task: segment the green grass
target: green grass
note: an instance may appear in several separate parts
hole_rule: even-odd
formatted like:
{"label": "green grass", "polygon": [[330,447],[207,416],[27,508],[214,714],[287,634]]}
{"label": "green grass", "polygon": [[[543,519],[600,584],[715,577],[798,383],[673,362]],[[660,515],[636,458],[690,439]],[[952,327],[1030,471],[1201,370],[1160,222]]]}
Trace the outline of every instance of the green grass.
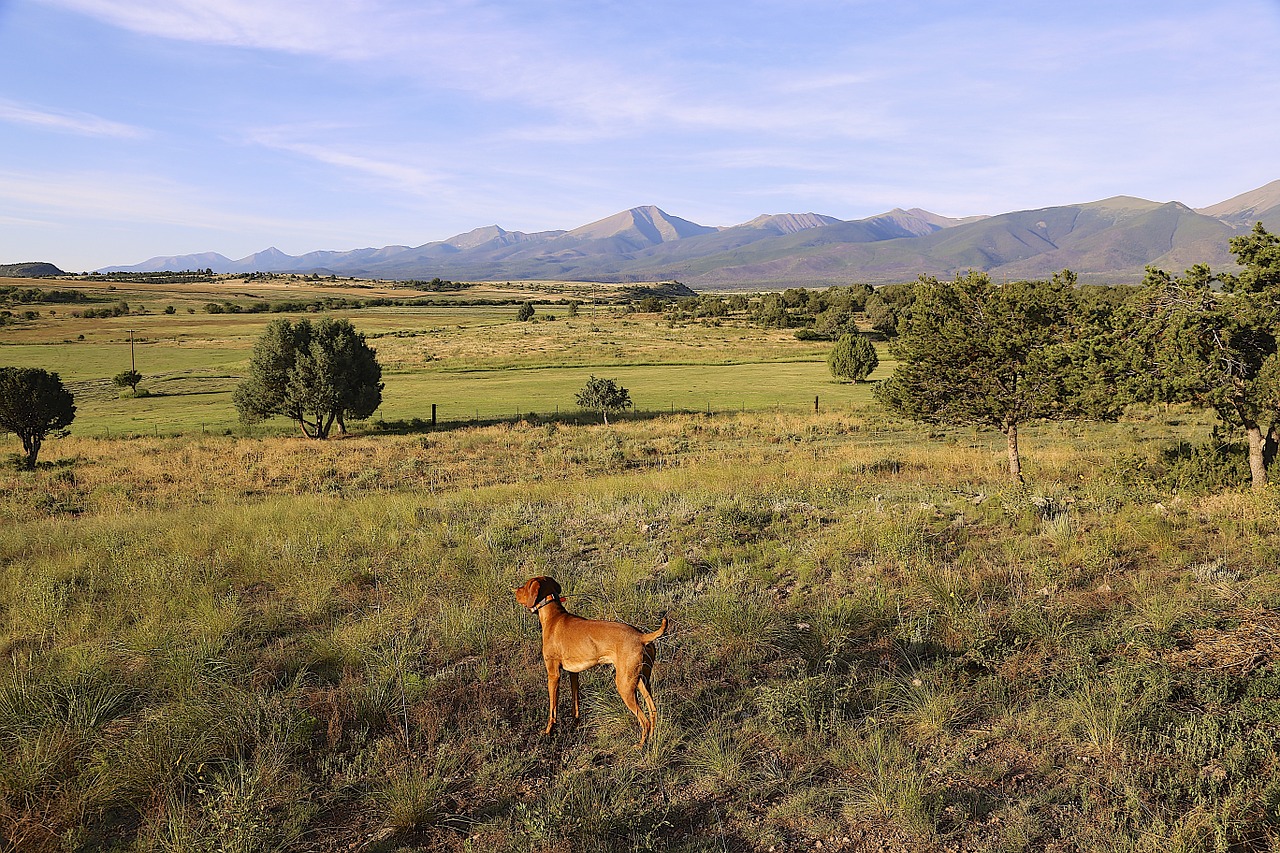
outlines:
{"label": "green grass", "polygon": [[[833,382],[825,363],[825,343],[798,342],[790,333],[760,330],[739,324],[670,326],[651,315],[626,316],[604,309],[567,320],[561,307],[556,322],[518,323],[510,306],[471,306],[452,308],[381,308],[345,313],[370,339],[384,367],[384,403],[371,421],[429,420],[433,402],[440,423],[517,419],[529,415],[579,417],[574,397],[592,373],[613,378],[629,389],[638,412],[811,410],[816,396],[824,407],[845,408],[868,401],[871,386]],[[71,431],[86,436],[243,432],[230,396],[248,364],[254,341],[276,314],[155,314],[86,320],[60,316],[8,331],[0,344],[0,363],[56,370],[77,397],[77,416]],[[109,379],[134,364],[142,374],[145,396],[123,397]],[[253,428],[253,434],[281,434],[293,429],[287,422],[273,422]],[[887,375],[893,364],[887,357],[876,376]]]}
{"label": "green grass", "polygon": [[[1165,443],[1206,439],[1210,418],[1187,410],[1136,410],[1118,424],[1029,426],[1022,435],[1027,483],[1005,480],[1003,438],[975,429],[930,429],[889,419],[851,388],[824,384],[826,366],[786,336],[728,327],[671,328],[627,318],[519,327],[501,320],[434,332],[388,314],[414,335],[377,338],[389,359],[388,400],[427,402],[451,386],[459,404],[553,412],[517,398],[534,388],[555,400],[606,366],[653,415],[601,426],[527,418],[427,432],[361,432],[339,441],[200,433],[191,405],[229,393],[185,388],[143,399],[87,399],[70,437],[51,438],[34,473],[0,465],[0,849],[41,851],[794,850],[1150,850],[1262,852],[1280,845],[1280,510],[1270,493],[1177,494],[1152,473]],[[572,612],[651,627],[670,614],[656,669],[657,729],[645,750],[606,670],[583,674],[583,717],[544,736],[546,692],[536,620],[515,604],[511,588],[537,573],[560,578]],[[177,434],[105,439],[91,430],[169,403]],[[725,403],[673,415],[660,397],[694,385]],[[619,342],[648,353],[638,365],[611,360]],[[441,356],[408,369],[422,344]]]}

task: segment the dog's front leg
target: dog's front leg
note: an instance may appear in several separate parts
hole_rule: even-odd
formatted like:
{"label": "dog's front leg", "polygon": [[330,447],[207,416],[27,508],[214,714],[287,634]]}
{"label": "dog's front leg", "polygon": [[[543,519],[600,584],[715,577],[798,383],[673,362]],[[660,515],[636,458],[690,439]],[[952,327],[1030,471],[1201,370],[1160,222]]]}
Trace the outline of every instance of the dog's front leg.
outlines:
{"label": "dog's front leg", "polygon": [[547,661],[547,669],[548,689],[550,706],[548,723],[544,734],[550,734],[556,719],[558,696],[558,688],[560,676],[560,664]]}

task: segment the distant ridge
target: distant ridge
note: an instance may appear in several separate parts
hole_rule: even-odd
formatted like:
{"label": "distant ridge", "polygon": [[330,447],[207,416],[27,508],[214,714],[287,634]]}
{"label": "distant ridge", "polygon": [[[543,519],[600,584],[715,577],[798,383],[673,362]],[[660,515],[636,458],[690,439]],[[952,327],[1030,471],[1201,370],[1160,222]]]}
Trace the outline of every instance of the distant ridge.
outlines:
{"label": "distant ridge", "polygon": [[804,214],[790,214],[762,215],[744,223],[743,227],[763,229],[772,229],[781,234],[790,234],[812,228],[835,224],[841,221],[833,217],[810,213]]}
{"label": "distant ridge", "polygon": [[677,280],[698,289],[735,289],[910,281],[922,274],[950,277],[973,268],[1000,278],[1043,277],[1068,267],[1086,281],[1123,283],[1140,281],[1147,265],[1178,271],[1201,261],[1219,269],[1234,266],[1227,240],[1259,221],[1280,232],[1280,180],[1198,211],[1176,201],[1160,202],[1122,195],[1096,201],[984,216],[949,218],[918,208],[898,208],[856,221],[814,213],[765,214],[735,226],[704,226],[649,205],[632,208],[572,229],[527,233],[489,226],[415,247],[397,246],[288,255],[273,247],[235,261],[216,253],[154,258],[133,266],[106,267],[103,271],[151,271],[212,268],[216,272],[318,272],[392,279],[443,277],[458,280],[576,280],[620,283]]}
{"label": "distant ridge", "polygon": [[1276,180],[1262,187],[1242,194],[1207,208],[1196,211],[1202,214],[1239,224],[1251,226],[1255,221],[1272,222],[1280,219],[1280,180]]}
{"label": "distant ridge", "polygon": [[25,262],[13,264],[0,264],[0,277],[30,278],[65,275],[67,274],[51,263],[43,262]]}

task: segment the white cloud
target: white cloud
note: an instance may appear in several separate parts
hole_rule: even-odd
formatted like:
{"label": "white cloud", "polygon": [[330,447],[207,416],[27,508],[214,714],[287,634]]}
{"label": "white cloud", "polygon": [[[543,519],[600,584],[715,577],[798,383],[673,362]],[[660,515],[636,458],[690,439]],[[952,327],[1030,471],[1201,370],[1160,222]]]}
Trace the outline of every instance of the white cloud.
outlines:
{"label": "white cloud", "polygon": [[[413,5],[381,0],[312,0],[308,2],[224,0],[215,6],[202,0],[44,0],[126,29],[169,39],[316,56],[360,65],[377,74],[391,73],[426,90],[461,92],[484,101],[511,104],[517,113],[536,116],[528,126],[516,117],[505,138],[527,141],[583,143],[661,129],[831,135],[858,138],[893,132],[898,125],[885,117],[880,103],[857,88],[868,79],[863,69],[821,68],[822,55],[804,68],[782,71],[733,58],[711,69],[741,78],[732,90],[702,78],[702,58],[651,60],[663,53],[660,43],[615,54],[607,46],[580,43],[581,33],[562,33],[554,23],[518,22],[498,4],[460,0]],[[826,98],[841,96],[840,109],[833,110]]]}
{"label": "white cloud", "polygon": [[320,53],[353,58],[369,55],[369,46],[359,38],[368,29],[361,23],[378,12],[376,4],[357,0],[309,0],[305,2],[280,2],[276,0],[220,0],[216,5],[200,0],[45,0],[50,4],[72,10],[134,32],[178,40],[301,53]]}
{"label": "white cloud", "polygon": [[383,185],[417,194],[424,194],[437,189],[443,180],[440,176],[409,163],[385,157],[377,157],[332,145],[324,145],[295,138],[300,135],[310,135],[318,132],[316,128],[275,128],[258,130],[249,134],[247,138],[250,143],[276,150],[297,154],[312,160],[351,172],[374,177]]}
{"label": "white cloud", "polygon": [[220,208],[215,200],[200,201],[209,197],[209,191],[144,174],[116,172],[53,172],[41,173],[0,171],[0,206],[32,212],[49,212],[61,220],[98,220],[116,225],[131,223],[191,226],[233,232],[249,228],[269,233],[306,231],[309,224],[298,220],[255,216],[232,204]]}
{"label": "white cloud", "polygon": [[0,99],[0,121],[30,126],[46,130],[86,136],[128,139],[138,139],[149,135],[144,129],[85,113],[56,110],[24,104],[6,99]]}

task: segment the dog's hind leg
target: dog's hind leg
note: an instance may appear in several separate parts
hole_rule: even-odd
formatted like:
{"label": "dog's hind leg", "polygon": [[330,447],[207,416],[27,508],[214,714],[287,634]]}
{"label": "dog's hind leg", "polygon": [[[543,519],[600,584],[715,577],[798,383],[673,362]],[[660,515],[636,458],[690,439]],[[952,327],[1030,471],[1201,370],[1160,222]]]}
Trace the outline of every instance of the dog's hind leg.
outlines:
{"label": "dog's hind leg", "polygon": [[637,688],[640,684],[638,668],[628,673],[619,668],[616,672],[616,684],[618,692],[627,707],[637,720],[641,729],[640,745],[642,748],[647,739],[651,726],[651,722],[641,709],[636,698]]}

